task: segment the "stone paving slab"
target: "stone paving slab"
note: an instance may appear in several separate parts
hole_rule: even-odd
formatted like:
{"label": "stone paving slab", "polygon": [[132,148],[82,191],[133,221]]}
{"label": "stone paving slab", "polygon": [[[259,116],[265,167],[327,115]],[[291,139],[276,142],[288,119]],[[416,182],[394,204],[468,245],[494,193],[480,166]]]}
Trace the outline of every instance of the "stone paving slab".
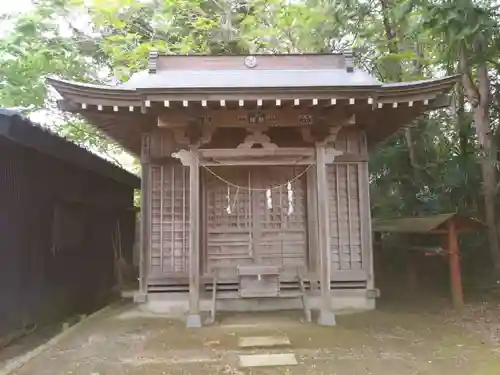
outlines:
{"label": "stone paving slab", "polygon": [[291,353],[281,353],[279,354],[262,354],[240,355],[239,358],[239,366],[243,368],[256,367],[264,367],[287,366],[294,366],[298,364],[295,354]]}
{"label": "stone paving slab", "polygon": [[238,341],[238,348],[255,348],[276,347],[288,346],[291,344],[289,338],[286,336],[257,336],[253,337],[240,337]]}

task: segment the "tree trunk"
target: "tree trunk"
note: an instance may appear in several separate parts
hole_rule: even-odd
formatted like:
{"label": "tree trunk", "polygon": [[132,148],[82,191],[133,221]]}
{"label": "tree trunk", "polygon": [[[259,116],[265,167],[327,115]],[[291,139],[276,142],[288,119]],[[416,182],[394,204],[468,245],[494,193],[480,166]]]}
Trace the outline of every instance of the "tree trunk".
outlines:
{"label": "tree trunk", "polygon": [[483,181],[482,189],[484,198],[485,221],[488,228],[488,237],[490,254],[494,267],[496,277],[500,277],[500,253],[499,240],[496,229],[496,195],[497,171],[495,165],[496,159],[496,150],[492,132],[490,131],[489,110],[491,99],[491,93],[490,82],[488,74],[488,67],[486,62],[479,63],[476,68],[477,83],[472,82],[469,59],[473,54],[480,55],[483,53],[484,49],[483,41],[478,38],[470,49],[464,44],[461,46],[459,58],[463,86],[466,94],[473,108],[473,116],[475,128],[480,148],[479,162],[481,169]]}
{"label": "tree trunk", "polygon": [[[485,62],[478,65],[477,70],[477,91],[479,95],[478,105],[474,109],[474,120],[479,141],[482,148],[480,158],[480,162],[483,179],[483,189],[485,208],[485,220],[488,227],[488,233],[489,247],[495,271],[495,276],[500,277],[500,253],[499,240],[496,229],[496,187],[497,183],[496,156],[496,150],[492,132],[490,131],[489,110],[491,99],[490,82],[488,74],[488,68]],[[475,45],[476,54],[482,50],[482,45]]]}
{"label": "tree trunk", "polygon": [[[412,182],[409,182],[409,189],[414,205],[412,205],[418,215],[419,212],[419,202],[417,198],[419,181],[421,181],[420,170],[418,162],[416,150],[413,140],[411,127],[406,127],[404,130],[404,137],[408,152],[408,163],[411,170]],[[391,0],[379,0],[379,2],[383,19],[383,23],[388,45],[387,45],[389,53],[396,55],[400,52],[400,48],[397,37],[399,33],[395,27],[390,17],[390,10],[393,4],[392,4]],[[393,81],[398,82],[402,81],[403,77],[402,67],[400,61],[396,59],[391,59],[387,64],[388,78]]]}
{"label": "tree trunk", "polygon": [[480,164],[483,181],[483,191],[485,210],[485,221],[488,228],[488,237],[490,253],[494,266],[496,275],[500,275],[500,254],[499,241],[496,228],[496,197],[497,171],[495,165],[495,153],[492,136],[489,130],[489,109],[479,106],[474,109],[474,121],[478,138],[482,139],[481,144],[482,148],[480,158]]}
{"label": "tree trunk", "polygon": [[[452,110],[456,117],[456,125],[455,130],[458,136],[459,148],[459,152],[457,162],[459,167],[462,171],[466,171],[467,166],[467,162],[469,158],[469,152],[473,149],[472,140],[469,139],[471,123],[466,116],[465,109],[465,94],[461,82],[457,83],[456,97],[452,104]],[[458,193],[462,194],[466,194],[465,197],[458,198],[456,194],[450,195],[451,202],[459,212],[465,210],[477,209],[477,206],[474,192],[469,189],[468,182],[463,190]]]}

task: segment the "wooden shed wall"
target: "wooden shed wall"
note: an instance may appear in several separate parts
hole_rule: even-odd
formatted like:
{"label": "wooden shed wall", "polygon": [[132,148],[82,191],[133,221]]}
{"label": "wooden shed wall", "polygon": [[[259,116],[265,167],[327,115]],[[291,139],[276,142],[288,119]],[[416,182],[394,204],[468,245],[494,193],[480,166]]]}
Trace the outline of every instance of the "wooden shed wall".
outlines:
{"label": "wooden shed wall", "polygon": [[[133,228],[135,215],[131,209],[133,205],[133,189],[106,178],[29,148],[23,147],[0,136],[0,192],[0,295],[2,299],[0,306],[0,336],[31,323],[38,323],[58,319],[67,314],[88,312],[98,306],[109,292],[114,282],[112,236],[118,219],[121,225],[123,253],[128,261],[132,261]],[[55,218],[55,207],[77,207],[78,214],[72,216],[82,220],[83,229],[80,233],[83,240],[69,248],[54,249]]]}

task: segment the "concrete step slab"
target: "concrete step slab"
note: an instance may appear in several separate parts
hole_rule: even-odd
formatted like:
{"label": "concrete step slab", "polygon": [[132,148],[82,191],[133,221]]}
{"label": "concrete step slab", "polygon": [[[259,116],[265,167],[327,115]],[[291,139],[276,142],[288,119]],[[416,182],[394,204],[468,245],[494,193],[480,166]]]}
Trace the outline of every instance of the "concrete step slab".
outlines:
{"label": "concrete step slab", "polygon": [[256,336],[252,337],[240,337],[238,341],[238,348],[256,348],[273,347],[277,347],[288,346],[291,344],[289,338],[286,336]]}
{"label": "concrete step slab", "polygon": [[243,368],[262,367],[290,366],[293,366],[298,364],[295,354],[291,353],[282,353],[278,354],[264,354],[242,355],[239,356],[239,366]]}

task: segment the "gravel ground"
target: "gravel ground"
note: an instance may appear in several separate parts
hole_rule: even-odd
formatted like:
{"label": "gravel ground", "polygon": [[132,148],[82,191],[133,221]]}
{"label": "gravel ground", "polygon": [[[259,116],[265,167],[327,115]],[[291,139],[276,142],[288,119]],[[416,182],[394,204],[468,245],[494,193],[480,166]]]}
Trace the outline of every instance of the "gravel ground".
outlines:
{"label": "gravel ground", "polygon": [[[196,330],[185,330],[183,322],[137,313],[133,306],[121,306],[84,323],[57,344],[23,366],[16,374],[57,375],[61,374],[84,375],[167,375],[250,374],[330,375],[341,374],[405,375],[409,374],[500,375],[500,306],[491,304],[474,304],[459,312],[446,309],[431,311],[409,311],[387,307],[371,312],[337,316],[337,327],[324,327],[300,322],[300,314],[293,312],[275,314],[231,315],[222,316],[216,325]],[[298,366],[249,369],[238,369],[238,354],[261,353],[283,353],[294,352],[299,362]],[[242,350],[237,347],[238,338],[244,336],[278,335],[288,335],[292,345],[287,348],[267,350]]]}

